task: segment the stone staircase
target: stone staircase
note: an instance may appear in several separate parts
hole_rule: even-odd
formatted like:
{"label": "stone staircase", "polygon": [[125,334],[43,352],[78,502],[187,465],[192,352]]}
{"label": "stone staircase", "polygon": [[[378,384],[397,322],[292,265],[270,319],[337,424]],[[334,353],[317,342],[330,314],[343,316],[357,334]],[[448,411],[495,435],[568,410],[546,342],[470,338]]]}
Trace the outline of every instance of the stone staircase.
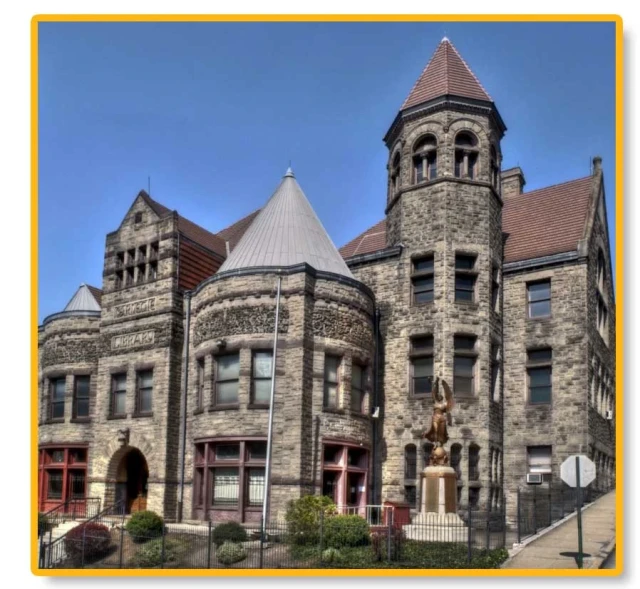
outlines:
{"label": "stone staircase", "polygon": [[[66,553],[64,549],[64,542],[55,542],[60,538],[85,521],[84,519],[80,519],[64,521],[54,527],[52,530],[45,532],[42,538],[42,544],[44,548],[44,560],[45,566],[53,566],[57,563],[66,558]],[[55,545],[55,554],[51,555],[50,561],[50,545]],[[41,537],[38,537],[38,543],[40,546]]]}

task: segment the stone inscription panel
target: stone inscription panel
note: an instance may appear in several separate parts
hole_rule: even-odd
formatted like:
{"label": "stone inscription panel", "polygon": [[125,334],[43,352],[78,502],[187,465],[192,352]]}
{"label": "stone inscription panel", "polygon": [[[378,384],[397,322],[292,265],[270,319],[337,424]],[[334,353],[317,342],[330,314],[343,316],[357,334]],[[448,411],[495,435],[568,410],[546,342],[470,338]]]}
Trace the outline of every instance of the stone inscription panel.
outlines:
{"label": "stone inscription panel", "polygon": [[116,351],[146,345],[154,344],[155,340],[155,330],[149,330],[147,331],[118,335],[111,338],[111,350]]}
{"label": "stone inscription panel", "polygon": [[157,297],[154,297],[114,306],[115,318],[121,318],[133,316],[149,312],[154,312],[156,309]]}

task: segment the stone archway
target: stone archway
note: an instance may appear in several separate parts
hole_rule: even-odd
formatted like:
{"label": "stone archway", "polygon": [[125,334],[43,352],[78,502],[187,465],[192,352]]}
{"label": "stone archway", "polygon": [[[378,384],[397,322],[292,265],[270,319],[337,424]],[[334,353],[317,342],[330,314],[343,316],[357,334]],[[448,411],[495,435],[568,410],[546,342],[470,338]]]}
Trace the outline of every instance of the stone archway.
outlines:
{"label": "stone archway", "polygon": [[147,502],[149,471],[147,460],[141,450],[132,446],[124,446],[116,451],[111,457],[107,471],[107,478],[109,482],[107,487],[105,504],[123,501],[126,513],[145,510],[147,506]]}

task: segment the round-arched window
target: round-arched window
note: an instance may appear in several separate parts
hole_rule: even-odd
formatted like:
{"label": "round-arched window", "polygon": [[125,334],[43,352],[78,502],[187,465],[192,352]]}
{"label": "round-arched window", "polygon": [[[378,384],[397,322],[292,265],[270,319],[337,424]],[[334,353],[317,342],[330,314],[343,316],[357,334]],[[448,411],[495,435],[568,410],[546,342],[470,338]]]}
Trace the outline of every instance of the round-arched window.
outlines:
{"label": "round-arched window", "polygon": [[435,179],[437,176],[437,138],[432,134],[427,134],[419,139],[414,146],[413,151],[413,164],[414,182],[418,183],[429,180]]}

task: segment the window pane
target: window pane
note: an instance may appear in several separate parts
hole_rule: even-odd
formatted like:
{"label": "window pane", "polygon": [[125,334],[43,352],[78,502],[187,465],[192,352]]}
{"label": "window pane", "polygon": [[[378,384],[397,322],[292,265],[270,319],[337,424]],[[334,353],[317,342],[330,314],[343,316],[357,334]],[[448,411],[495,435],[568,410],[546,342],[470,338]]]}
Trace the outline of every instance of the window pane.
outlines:
{"label": "window pane", "polygon": [[238,381],[230,381],[226,382],[221,382],[216,384],[216,404],[232,404],[238,402]]}
{"label": "window pane", "polygon": [[454,336],[454,348],[457,350],[475,350],[476,339],[474,336]]}
{"label": "window pane", "polygon": [[455,268],[462,270],[470,270],[474,268],[476,258],[474,257],[476,256],[459,255],[455,255]]}
{"label": "window pane", "polygon": [[538,301],[550,298],[550,282],[547,281],[545,282],[529,284],[528,286],[528,290],[529,302]]}
{"label": "window pane", "polygon": [[140,412],[151,412],[152,408],[152,389],[140,389]]}
{"label": "window pane", "polygon": [[85,498],[85,473],[82,471],[72,471],[69,476],[70,494],[71,498]]}
{"label": "window pane", "polygon": [[333,408],[337,407],[337,387],[335,384],[331,384],[325,383],[325,406],[328,407],[333,407]]}
{"label": "window pane", "polygon": [[138,373],[139,381],[139,386],[142,388],[149,388],[153,386],[153,371],[144,371]]}
{"label": "window pane", "polygon": [[434,296],[433,290],[422,292],[414,292],[414,302],[419,303],[433,302]]}
{"label": "window pane", "polygon": [[432,378],[421,377],[413,379],[414,385],[414,394],[417,395],[424,394],[428,394],[432,392]]}
{"label": "window pane", "polygon": [[473,379],[469,377],[463,377],[456,375],[454,377],[454,389],[456,394],[463,395],[473,395]]}
{"label": "window pane", "polygon": [[237,505],[239,494],[239,477],[237,468],[217,468],[213,470],[212,501],[214,505]]}
{"label": "window pane", "polygon": [[431,258],[426,258],[418,260],[414,260],[413,264],[415,272],[432,271],[434,270],[434,261],[433,257],[429,257]]}
{"label": "window pane", "polygon": [[552,349],[541,349],[539,350],[532,350],[528,352],[528,362],[537,362],[552,361]]}
{"label": "window pane", "polygon": [[465,357],[461,356],[454,356],[454,372],[456,376],[460,376],[469,377],[473,376],[473,371],[475,362],[474,358]]}
{"label": "window pane", "polygon": [[259,506],[263,503],[265,483],[265,468],[251,468],[248,472],[247,482],[248,488],[248,492],[247,494],[249,506]]}
{"label": "window pane", "polygon": [[551,368],[547,367],[543,368],[529,369],[529,379],[531,387],[546,386],[551,386]]}
{"label": "window pane", "polygon": [[79,398],[85,398],[89,397],[90,387],[90,376],[76,376],[76,396]]}
{"label": "window pane", "polygon": [[416,478],[417,474],[417,450],[415,445],[411,444],[405,448],[405,470],[404,475],[405,479],[412,479]]}
{"label": "window pane", "polygon": [[86,450],[82,449],[71,449],[69,451],[71,462],[76,463],[86,462]]}
{"label": "window pane", "polygon": [[455,280],[455,286],[456,290],[466,290],[473,291],[476,279],[474,276],[461,275],[457,274]]}
{"label": "window pane", "polygon": [[253,358],[253,371],[254,377],[263,377],[270,378],[272,373],[272,352],[255,352]]}
{"label": "window pane", "polygon": [[215,460],[239,460],[239,455],[240,450],[239,444],[219,444],[215,446]]}
{"label": "window pane", "polygon": [[248,448],[248,458],[252,460],[266,460],[267,446],[267,442],[251,442],[247,444]]}
{"label": "window pane", "polygon": [[530,312],[530,317],[537,317],[550,316],[550,300],[543,301],[533,302],[529,304]]}
{"label": "window pane", "polygon": [[63,476],[62,471],[56,471],[48,470],[48,480],[47,499],[62,499]]}
{"label": "window pane", "polygon": [[455,295],[455,300],[458,301],[469,302],[473,302],[473,291],[461,290],[456,290]]}
{"label": "window pane", "polygon": [[331,382],[337,383],[338,379],[338,374],[339,358],[332,356],[325,356],[325,379]]}
{"label": "window pane", "polygon": [[270,403],[271,387],[271,379],[266,379],[262,380],[255,380],[253,384],[254,385],[253,392],[253,401],[256,403]]}
{"label": "window pane", "polygon": [[413,373],[414,377],[428,377],[433,376],[433,357],[426,357],[426,358],[413,359]]}
{"label": "window pane", "polygon": [[52,385],[52,392],[54,401],[59,401],[64,399],[65,389],[65,379],[63,378],[53,380]]}
{"label": "window pane", "polygon": [[356,412],[363,412],[363,400],[364,394],[360,389],[352,388],[351,395],[351,409]]}
{"label": "window pane", "polygon": [[543,404],[551,402],[551,386],[545,387],[541,386],[539,387],[532,387],[530,390],[530,402],[534,404]]}
{"label": "window pane", "polygon": [[239,354],[234,354],[232,355],[221,356],[216,358],[217,366],[217,380],[226,380],[239,378]]}
{"label": "window pane", "polygon": [[428,349],[432,349],[434,340],[432,336],[424,336],[422,337],[413,338],[411,341],[412,351],[418,351]]}
{"label": "window pane", "polygon": [[422,164],[422,158],[418,158],[414,160],[414,165],[416,172],[416,182],[422,182],[424,179]]}
{"label": "window pane", "polygon": [[414,292],[422,292],[426,291],[433,290],[433,276],[422,278],[414,278],[412,282],[413,282]]}
{"label": "window pane", "polygon": [[356,364],[352,364],[352,374],[351,378],[352,386],[358,389],[363,389],[363,371],[362,367]]}
{"label": "window pane", "polygon": [[76,403],[76,417],[89,417],[89,399],[78,399]]}
{"label": "window pane", "polygon": [[125,390],[126,386],[126,374],[117,374],[119,375],[114,375],[113,378],[114,390]]}
{"label": "window pane", "polygon": [[115,394],[114,399],[114,413],[118,415],[126,414],[126,394],[122,392]]}
{"label": "window pane", "polygon": [[51,462],[54,463],[64,462],[64,450],[55,450],[51,451]]}
{"label": "window pane", "polygon": [[64,401],[60,402],[54,402],[52,405],[52,418],[56,419],[57,418],[63,418],[64,416]]}

